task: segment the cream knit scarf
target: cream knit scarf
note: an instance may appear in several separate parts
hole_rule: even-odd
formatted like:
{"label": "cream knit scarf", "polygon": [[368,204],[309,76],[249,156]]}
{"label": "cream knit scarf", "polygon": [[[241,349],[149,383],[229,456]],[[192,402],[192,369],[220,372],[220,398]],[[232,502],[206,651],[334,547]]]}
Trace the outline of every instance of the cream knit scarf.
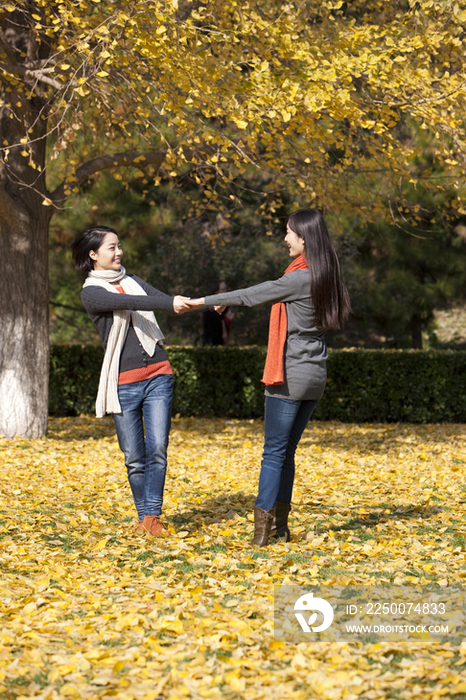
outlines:
{"label": "cream knit scarf", "polygon": [[[100,376],[99,387],[96,402],[96,417],[102,417],[107,413],[122,413],[118,397],[118,378],[120,357],[131,320],[139,341],[148,355],[152,357],[157,343],[161,343],[164,337],[158,325],[153,311],[114,310],[113,315],[113,323],[109,334]],[[127,294],[138,295],[146,295],[145,290],[133,279],[126,275],[126,269],[122,266],[120,271],[107,270],[90,272],[83,286],[99,286],[113,293],[120,293],[111,282],[118,282]]]}

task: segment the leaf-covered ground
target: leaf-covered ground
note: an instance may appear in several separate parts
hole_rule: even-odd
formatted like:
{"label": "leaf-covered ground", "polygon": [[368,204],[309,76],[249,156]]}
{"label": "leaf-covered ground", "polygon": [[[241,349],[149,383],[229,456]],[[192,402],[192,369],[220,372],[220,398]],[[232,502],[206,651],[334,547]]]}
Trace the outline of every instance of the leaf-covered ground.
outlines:
{"label": "leaf-covered ground", "polygon": [[174,535],[160,540],[133,534],[133,507],[111,419],[52,419],[47,439],[0,441],[1,543],[0,690],[5,698],[145,699],[222,698],[370,699],[385,698],[466,698],[466,641],[460,648],[417,642],[383,643],[375,645],[289,644],[273,641],[273,583],[317,583],[438,582],[442,586],[466,582],[465,464],[466,460],[465,427],[457,425],[350,425],[312,422],[301,441],[292,522],[293,542],[259,550],[250,548],[252,512],[260,459],[263,425],[260,421],[176,419],[172,428],[164,515]]}

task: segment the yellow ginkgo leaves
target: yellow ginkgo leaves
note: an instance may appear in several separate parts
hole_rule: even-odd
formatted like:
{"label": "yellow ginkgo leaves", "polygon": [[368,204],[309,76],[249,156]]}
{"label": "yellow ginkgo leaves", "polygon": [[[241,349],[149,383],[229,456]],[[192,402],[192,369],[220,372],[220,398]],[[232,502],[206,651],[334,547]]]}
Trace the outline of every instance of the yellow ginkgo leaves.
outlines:
{"label": "yellow ginkgo leaves", "polygon": [[111,419],[52,419],[47,439],[0,441],[1,545],[0,689],[6,700],[58,700],[62,697],[91,699],[222,698],[239,699],[390,698],[397,689],[404,700],[461,696],[465,683],[466,645],[448,647],[424,642],[365,644],[287,644],[273,640],[273,583],[337,585],[394,582],[406,584],[437,582],[441,587],[466,581],[466,543],[464,473],[466,454],[464,426],[358,425],[311,423],[300,444],[291,525],[293,540],[260,550],[249,547],[253,524],[250,517],[254,503],[261,452],[263,424],[259,421],[175,419],[171,436],[164,516],[172,535],[162,540],[133,534],[134,509]]}

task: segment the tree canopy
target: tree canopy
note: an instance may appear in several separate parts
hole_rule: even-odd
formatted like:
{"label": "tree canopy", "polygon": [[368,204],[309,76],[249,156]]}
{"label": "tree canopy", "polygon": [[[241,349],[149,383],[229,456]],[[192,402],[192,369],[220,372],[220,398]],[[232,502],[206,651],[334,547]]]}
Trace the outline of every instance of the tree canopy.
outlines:
{"label": "tree canopy", "polygon": [[[169,0],[65,0],[3,3],[2,77],[4,86],[4,109],[10,113],[11,127],[3,142],[4,169],[33,186],[44,166],[50,172],[51,192],[43,192],[43,205],[60,206],[92,174],[107,167],[152,167],[156,184],[163,177],[191,177],[203,185],[204,200],[195,205],[219,207],[223,197],[236,197],[231,180],[247,166],[271,169],[275,175],[265,195],[264,210],[270,213],[275,193],[292,182],[298,199],[329,208],[355,206],[371,217],[378,216],[380,199],[400,199],[400,179],[412,180],[411,165],[419,150],[427,147],[434,158],[450,166],[446,178],[461,190],[466,149],[463,119],[465,76],[462,43],[466,18],[464,3],[398,0],[389,4],[382,1],[278,2],[196,2]],[[428,167],[420,175],[433,189],[443,184]],[[46,136],[49,154],[44,165],[35,150]],[[418,129],[429,133],[423,146],[414,137]],[[10,152],[19,147],[23,159],[13,163]],[[7,38],[13,30],[16,38],[14,47]]]}
{"label": "tree canopy", "polygon": [[329,2],[306,1],[172,0],[0,0],[0,255],[6,262],[0,285],[0,311],[5,322],[0,395],[17,397],[1,420],[0,431],[7,435],[43,433],[47,416],[47,232],[52,215],[100,171],[108,170],[125,184],[129,173],[146,179],[148,198],[152,187],[169,181],[191,193],[191,216],[222,210],[227,220],[233,207],[241,208],[242,175],[261,172],[257,218],[269,234],[286,192],[287,207],[312,206],[374,220],[402,216],[411,227],[421,218],[419,204],[405,195],[407,183],[433,192],[446,187],[453,192],[446,214],[453,220],[463,213],[466,140],[464,128],[465,84],[463,38],[466,19],[465,4],[416,0]]}

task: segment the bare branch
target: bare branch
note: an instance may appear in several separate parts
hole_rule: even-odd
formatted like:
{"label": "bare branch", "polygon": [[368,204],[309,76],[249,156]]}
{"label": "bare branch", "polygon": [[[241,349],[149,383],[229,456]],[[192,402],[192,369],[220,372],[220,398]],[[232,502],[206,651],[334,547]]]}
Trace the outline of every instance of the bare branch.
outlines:
{"label": "bare branch", "polygon": [[7,73],[18,74],[24,75],[26,77],[31,77],[39,81],[47,84],[53,87],[58,90],[62,90],[65,86],[58,81],[46,76],[42,70],[33,70],[20,66],[4,65],[0,64],[0,69]]}
{"label": "bare branch", "polygon": [[58,307],[77,312],[82,313],[87,313],[85,309],[67,305],[52,301],[49,301],[49,304],[55,307]]}
{"label": "bare branch", "polygon": [[110,168],[126,166],[129,167],[144,168],[150,165],[161,166],[166,156],[165,152],[147,152],[129,151],[125,153],[111,154],[98,157],[78,167],[75,173],[74,179],[61,184],[55,189],[50,198],[55,205],[58,205],[67,199],[70,195],[73,188],[82,184],[91,176],[96,173]]}
{"label": "bare branch", "polygon": [[[389,198],[388,202],[392,220],[395,226],[404,232],[415,238],[423,240],[431,240],[432,237],[428,237],[417,235],[413,233],[399,225],[396,219],[393,211],[392,204],[391,200]],[[397,207],[400,214],[401,213],[398,206]]]}

